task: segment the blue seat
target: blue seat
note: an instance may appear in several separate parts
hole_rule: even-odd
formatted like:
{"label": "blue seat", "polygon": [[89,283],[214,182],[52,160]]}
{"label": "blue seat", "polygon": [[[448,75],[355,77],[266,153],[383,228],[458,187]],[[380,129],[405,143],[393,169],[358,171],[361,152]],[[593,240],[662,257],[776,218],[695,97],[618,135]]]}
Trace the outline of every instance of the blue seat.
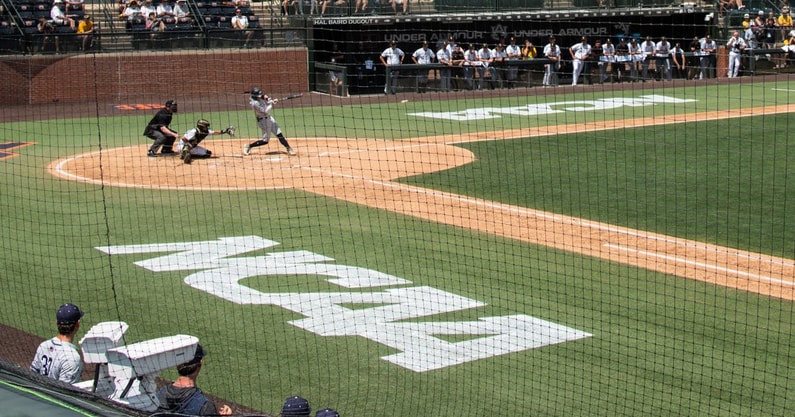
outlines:
{"label": "blue seat", "polygon": [[261,25],[258,16],[252,15],[253,16],[248,16],[249,24],[249,28],[252,29],[257,29],[261,28]]}
{"label": "blue seat", "polygon": [[35,12],[35,5],[31,3],[23,3],[18,5],[17,3],[16,8],[22,20],[31,19],[35,18],[34,10]]}

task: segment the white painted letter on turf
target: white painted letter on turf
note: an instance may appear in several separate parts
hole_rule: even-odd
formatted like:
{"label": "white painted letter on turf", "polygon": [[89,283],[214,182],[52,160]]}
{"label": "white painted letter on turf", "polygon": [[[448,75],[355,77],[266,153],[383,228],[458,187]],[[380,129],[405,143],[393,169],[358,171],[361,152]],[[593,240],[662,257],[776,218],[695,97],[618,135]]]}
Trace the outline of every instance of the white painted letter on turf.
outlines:
{"label": "white painted letter on turf", "polygon": [[[407,280],[369,269],[328,263],[334,259],[306,251],[273,252],[263,256],[239,257],[245,253],[273,247],[279,243],[255,236],[220,238],[215,241],[97,247],[100,251],[112,255],[169,252],[174,253],[134,263],[153,272],[172,271],[200,271],[189,274],[184,280],[187,285],[237,304],[273,305],[304,315],[305,319],[293,320],[290,324],[321,336],[360,336],[400,351],[382,359],[415,372],[429,371],[514,352],[590,337],[588,333],[525,315],[481,318],[477,321],[451,322],[408,321],[436,315],[487,306],[485,303],[426,286],[395,288],[372,292],[290,292],[266,293],[241,285],[240,280],[260,276],[322,276],[329,283],[346,288],[373,288],[412,284]],[[436,336],[467,336],[468,340],[456,342],[445,341]],[[346,308],[357,304],[367,306],[359,309]]]}
{"label": "white painted letter on turf", "polygon": [[623,106],[632,107],[652,106],[658,104],[673,104],[695,102],[695,99],[682,99],[659,95],[646,95],[636,98],[609,98],[587,101],[576,101],[551,103],[529,104],[525,106],[517,107],[493,108],[493,107],[469,109],[455,112],[429,112],[411,113],[407,115],[454,121],[468,121],[501,118],[500,114],[523,116],[535,116],[558,113],[569,112],[599,111],[618,108]]}

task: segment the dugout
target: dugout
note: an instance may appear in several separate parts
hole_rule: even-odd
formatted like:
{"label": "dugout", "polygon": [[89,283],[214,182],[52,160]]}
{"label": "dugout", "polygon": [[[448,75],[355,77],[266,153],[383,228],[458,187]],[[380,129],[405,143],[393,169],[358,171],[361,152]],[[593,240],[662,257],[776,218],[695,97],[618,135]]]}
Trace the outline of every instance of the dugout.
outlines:
{"label": "dugout", "polygon": [[[593,40],[611,38],[616,45],[621,37],[644,38],[649,35],[656,41],[664,35],[673,44],[680,42],[684,47],[696,36],[701,37],[713,31],[713,22],[707,18],[709,10],[694,8],[668,7],[655,9],[621,9],[548,12],[517,12],[452,15],[395,16],[387,19],[375,17],[340,17],[318,18],[307,21],[310,56],[310,86],[313,90],[327,92],[329,68],[324,64],[316,67],[316,63],[331,64],[332,45],[336,45],[344,59],[335,59],[334,66],[343,67],[350,94],[383,94],[385,71],[378,57],[393,39],[406,55],[405,64],[413,63],[409,56],[427,40],[434,52],[451,36],[462,45],[487,43],[493,45],[514,36],[520,46],[526,38],[531,40],[540,54],[550,35],[554,35],[563,52],[585,35],[593,45]],[[565,53],[560,75],[571,69]],[[410,89],[413,81],[400,82],[402,89]]]}

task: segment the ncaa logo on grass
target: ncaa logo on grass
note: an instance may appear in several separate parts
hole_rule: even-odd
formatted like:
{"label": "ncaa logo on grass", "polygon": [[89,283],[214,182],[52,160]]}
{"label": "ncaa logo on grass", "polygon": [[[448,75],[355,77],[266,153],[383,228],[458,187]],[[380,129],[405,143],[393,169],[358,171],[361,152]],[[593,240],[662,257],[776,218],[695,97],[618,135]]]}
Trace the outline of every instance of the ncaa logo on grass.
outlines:
{"label": "ncaa logo on grass", "polygon": [[[280,243],[255,236],[221,238],[211,241],[96,247],[101,251],[113,256],[133,254],[170,252],[169,254],[133,263],[152,272],[193,271],[183,279],[187,285],[237,304],[278,306],[302,315],[303,319],[289,321],[292,325],[321,336],[360,336],[400,351],[381,359],[416,372],[424,372],[506,354],[575,340],[592,336],[588,333],[523,314],[480,318],[476,321],[427,321],[424,317],[482,307],[485,303],[427,286],[412,286],[409,280],[368,269],[331,263],[333,259],[307,251],[271,252],[263,256],[240,257],[245,253],[275,247]],[[316,276],[344,289],[358,289],[354,292],[292,292],[264,293],[242,285],[240,281],[249,277],[268,276]],[[468,338],[464,341],[450,342],[436,336]],[[356,305],[367,307],[355,309],[344,307]],[[369,293],[360,289],[373,289]]]}

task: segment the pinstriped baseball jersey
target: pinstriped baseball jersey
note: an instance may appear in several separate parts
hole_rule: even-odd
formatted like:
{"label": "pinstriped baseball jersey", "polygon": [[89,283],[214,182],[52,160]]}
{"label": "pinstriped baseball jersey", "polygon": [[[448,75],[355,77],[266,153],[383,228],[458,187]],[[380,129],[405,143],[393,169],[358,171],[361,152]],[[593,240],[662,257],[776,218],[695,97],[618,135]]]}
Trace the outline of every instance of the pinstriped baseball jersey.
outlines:
{"label": "pinstriped baseball jersey", "polygon": [[55,337],[41,343],[38,347],[36,354],[31,364],[30,369],[35,372],[53,379],[72,384],[80,381],[83,367],[82,360],[75,346],[71,343],[62,341]]}

